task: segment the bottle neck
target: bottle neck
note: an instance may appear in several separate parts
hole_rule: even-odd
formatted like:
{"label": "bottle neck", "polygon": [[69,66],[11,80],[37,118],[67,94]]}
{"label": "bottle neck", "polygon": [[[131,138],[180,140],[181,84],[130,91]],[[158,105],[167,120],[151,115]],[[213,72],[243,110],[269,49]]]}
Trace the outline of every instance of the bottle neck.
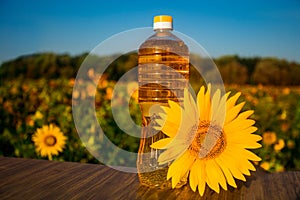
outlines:
{"label": "bottle neck", "polygon": [[172,33],[172,29],[155,29],[157,30],[153,30],[155,31],[155,35],[159,37],[167,37],[173,35]]}
{"label": "bottle neck", "polygon": [[157,33],[166,32],[164,33],[168,32],[171,33],[172,31],[172,29],[155,29],[154,31]]}

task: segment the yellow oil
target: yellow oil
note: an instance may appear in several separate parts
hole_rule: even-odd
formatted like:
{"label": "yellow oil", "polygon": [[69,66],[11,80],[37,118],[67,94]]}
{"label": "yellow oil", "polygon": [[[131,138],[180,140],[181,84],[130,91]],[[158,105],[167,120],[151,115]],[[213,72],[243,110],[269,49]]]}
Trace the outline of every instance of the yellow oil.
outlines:
{"label": "yellow oil", "polygon": [[[158,157],[164,151],[151,148],[150,145],[163,138],[167,137],[162,131],[157,132],[153,127],[154,123],[154,119],[158,117],[157,115],[150,115],[149,108],[151,105],[158,104],[166,106],[168,105],[168,100],[172,100],[179,103],[183,101],[184,93],[184,88],[187,87],[189,76],[189,52],[187,47],[182,40],[178,38],[169,31],[158,31],[142,44],[139,49],[138,60],[139,65],[138,69],[139,91],[139,101],[142,113],[143,126],[138,155],[137,167],[139,174],[139,179],[141,184],[150,187],[167,188],[171,188],[171,181],[167,181],[167,173],[169,164],[161,165],[158,162]],[[187,182],[185,178],[182,182],[177,185],[179,187]]]}

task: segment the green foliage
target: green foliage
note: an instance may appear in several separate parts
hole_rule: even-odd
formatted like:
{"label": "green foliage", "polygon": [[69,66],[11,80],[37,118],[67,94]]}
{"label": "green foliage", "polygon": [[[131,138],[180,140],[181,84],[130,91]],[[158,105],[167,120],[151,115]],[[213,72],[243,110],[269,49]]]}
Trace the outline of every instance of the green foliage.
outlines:
{"label": "green foliage", "polygon": [[236,61],[232,61],[222,66],[220,64],[219,68],[221,75],[226,83],[231,84],[246,84],[248,80],[248,74],[246,66],[243,65]]}
{"label": "green foliage", "polygon": [[23,56],[11,61],[2,64],[0,68],[0,76],[2,79],[23,78],[37,79],[41,77],[42,74],[44,78],[50,79],[49,78],[65,77],[66,78],[75,77],[77,71],[85,55],[73,57],[73,58],[67,55],[58,55],[51,53],[45,53],[41,54],[35,54],[27,56]]}

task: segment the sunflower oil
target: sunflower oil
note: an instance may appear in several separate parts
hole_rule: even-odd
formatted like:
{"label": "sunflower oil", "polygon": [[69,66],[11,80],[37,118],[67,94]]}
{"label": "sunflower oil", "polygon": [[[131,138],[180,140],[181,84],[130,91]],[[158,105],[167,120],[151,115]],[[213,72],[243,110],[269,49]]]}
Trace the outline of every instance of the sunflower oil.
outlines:
{"label": "sunflower oil", "polygon": [[[184,42],[173,34],[172,33],[172,16],[154,16],[154,28],[155,34],[150,37],[140,46],[138,54],[138,60],[139,102],[142,113],[142,136],[140,142],[139,150],[138,154],[137,167],[141,184],[151,187],[167,188],[171,188],[171,181],[167,181],[168,164],[164,165],[160,165],[158,162],[158,158],[162,151],[160,150],[151,148],[150,145],[157,141],[166,137],[164,133],[153,128],[155,119],[159,117],[156,113],[150,112],[151,106],[156,105],[168,106],[168,99],[179,103],[183,102],[184,94],[184,88],[187,87],[189,76],[189,52],[188,48]],[[177,188],[186,183],[186,179],[177,185]]]}

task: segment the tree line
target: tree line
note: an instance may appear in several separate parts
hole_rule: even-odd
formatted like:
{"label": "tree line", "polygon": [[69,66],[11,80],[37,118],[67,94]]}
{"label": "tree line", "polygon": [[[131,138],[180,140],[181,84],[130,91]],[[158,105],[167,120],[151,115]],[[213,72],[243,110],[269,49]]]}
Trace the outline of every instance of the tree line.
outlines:
{"label": "tree line", "polygon": [[[236,55],[224,56],[213,59],[214,62],[218,68],[225,84],[248,84],[257,85],[255,84],[272,85],[285,86],[300,85],[300,64],[295,62],[289,62],[283,59],[273,58],[249,57],[240,57]],[[2,63],[0,67],[0,79],[2,83],[6,80],[15,78],[32,79],[47,78],[45,79],[68,78],[75,78],[78,70],[84,60],[88,54],[84,54],[73,56],[66,54],[44,53],[39,53],[20,57],[10,61]],[[124,73],[137,65],[137,54],[135,52],[120,56],[111,63],[105,72],[108,74],[111,80],[118,80]],[[96,67],[102,64],[103,58],[95,57],[92,65]],[[191,67],[191,73],[195,73],[193,69]]]}
{"label": "tree line", "polygon": [[255,84],[272,85],[285,86],[300,85],[300,64],[295,62],[289,62],[283,59],[273,58],[262,58],[258,57],[250,58],[245,58],[241,57],[234,55],[236,56],[224,56],[214,60],[219,69],[225,83],[232,84],[250,84],[257,85]]}

